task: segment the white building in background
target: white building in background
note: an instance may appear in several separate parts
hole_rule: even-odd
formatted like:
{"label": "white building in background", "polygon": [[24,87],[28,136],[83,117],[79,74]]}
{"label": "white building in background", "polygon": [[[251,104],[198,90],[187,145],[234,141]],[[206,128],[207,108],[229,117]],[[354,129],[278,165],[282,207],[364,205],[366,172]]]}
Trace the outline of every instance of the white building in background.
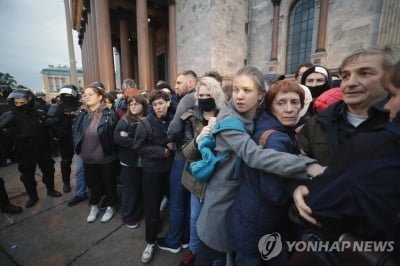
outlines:
{"label": "white building in background", "polygon": [[[54,97],[58,94],[61,87],[65,84],[71,84],[71,79],[70,70],[67,66],[63,65],[53,66],[55,65],[49,65],[48,68],[41,69],[43,88],[43,92],[45,92],[48,98]],[[77,72],[79,87],[78,89],[82,89],[84,84],[83,75],[82,69],[77,69]]]}

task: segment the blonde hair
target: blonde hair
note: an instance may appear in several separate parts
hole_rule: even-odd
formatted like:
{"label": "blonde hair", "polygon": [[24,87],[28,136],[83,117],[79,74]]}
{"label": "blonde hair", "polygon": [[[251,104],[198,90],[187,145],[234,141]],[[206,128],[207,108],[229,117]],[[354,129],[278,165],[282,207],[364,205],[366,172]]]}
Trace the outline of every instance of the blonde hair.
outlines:
{"label": "blonde hair", "polygon": [[214,100],[216,105],[216,109],[219,110],[226,105],[225,99],[225,95],[220,85],[217,80],[211,77],[202,77],[198,82],[196,88],[196,105],[198,105],[198,100],[199,90],[201,86],[205,86],[208,90],[209,91],[211,96]]}

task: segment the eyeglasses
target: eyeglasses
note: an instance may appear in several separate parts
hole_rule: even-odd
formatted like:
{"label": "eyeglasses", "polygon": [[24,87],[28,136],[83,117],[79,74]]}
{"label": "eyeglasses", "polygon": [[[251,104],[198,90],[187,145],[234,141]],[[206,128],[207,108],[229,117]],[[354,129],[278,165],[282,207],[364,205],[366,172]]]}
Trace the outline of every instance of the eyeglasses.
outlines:
{"label": "eyeglasses", "polygon": [[88,97],[92,97],[96,95],[95,93],[86,93],[88,94],[83,94],[82,96],[83,98]]}

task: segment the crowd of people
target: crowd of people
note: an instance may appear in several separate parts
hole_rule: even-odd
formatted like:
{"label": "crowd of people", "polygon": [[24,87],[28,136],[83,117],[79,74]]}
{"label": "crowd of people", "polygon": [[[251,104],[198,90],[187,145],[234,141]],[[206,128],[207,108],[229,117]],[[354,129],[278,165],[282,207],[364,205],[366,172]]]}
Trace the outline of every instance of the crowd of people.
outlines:
{"label": "crowd of people", "polygon": [[[396,63],[388,49],[366,49],[354,52],[345,58],[339,68],[339,73],[331,73],[326,67],[305,62],[299,66],[293,80],[281,75],[262,73],[257,67],[245,66],[237,71],[230,84],[223,86],[221,77],[217,71],[206,72],[201,78],[191,69],[178,74],[174,90],[164,81],[159,81],[152,92],[141,91],[133,79],[124,80],[121,95],[109,91],[98,81],[80,91],[70,83],[61,88],[57,99],[51,105],[43,101],[43,95],[35,95],[29,90],[1,86],[0,146],[0,163],[5,166],[11,159],[17,162],[21,180],[29,197],[25,208],[33,207],[39,199],[36,189],[35,168],[40,168],[48,196],[57,197],[63,195],[54,188],[54,156],[60,156],[60,169],[64,193],[71,193],[71,165],[75,156],[75,196],[67,204],[71,207],[89,199],[87,222],[92,224],[104,210],[101,222],[106,223],[114,217],[120,204],[122,222],[130,229],[138,228],[144,218],[146,244],[140,260],[145,264],[152,260],[156,247],[176,254],[186,247],[190,250],[180,265],[210,266],[215,265],[289,265],[296,260],[297,265],[328,265],[348,265],[341,254],[298,256],[284,248],[280,254],[269,260],[262,259],[259,240],[266,234],[278,233],[284,241],[300,239],[310,229],[322,239],[335,241],[345,234],[360,240],[395,241],[393,253],[372,253],[372,260],[398,261],[400,250],[400,129],[400,62]],[[203,158],[198,143],[212,133],[215,139],[214,154],[227,154],[216,166],[208,182],[200,181],[193,176],[189,166]],[[0,177],[0,209],[6,213],[19,213],[23,209],[9,202],[3,181]],[[221,121],[232,117],[243,124],[244,131],[234,130],[213,131]],[[158,235],[161,224],[160,213],[166,198],[169,203],[168,230],[164,238]],[[118,198],[117,187],[118,181],[121,185],[121,199]]]}

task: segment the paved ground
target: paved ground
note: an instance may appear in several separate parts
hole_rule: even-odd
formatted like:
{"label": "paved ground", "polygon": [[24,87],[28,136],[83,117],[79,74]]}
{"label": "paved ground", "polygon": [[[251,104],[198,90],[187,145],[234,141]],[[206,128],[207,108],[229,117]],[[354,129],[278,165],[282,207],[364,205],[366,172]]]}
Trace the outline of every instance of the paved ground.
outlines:
{"label": "paved ground", "polygon": [[[47,197],[45,187],[41,180],[40,170],[37,170],[38,189],[40,200],[35,206],[29,209],[24,208],[21,214],[14,215],[0,214],[0,266],[23,265],[108,265],[141,265],[141,254],[145,246],[143,220],[139,229],[129,229],[122,224],[119,211],[109,223],[101,223],[99,218],[95,223],[89,224],[85,221],[89,211],[87,201],[70,208],[65,204],[74,196],[74,192],[64,194],[59,198]],[[0,176],[5,179],[7,190],[12,203],[23,207],[28,199],[19,177],[16,163],[0,168]],[[153,261],[147,265],[161,266],[178,265],[188,251],[183,249],[178,255],[157,249]],[[57,162],[56,164],[56,190],[62,191],[62,183]],[[167,213],[162,213],[163,227],[160,236],[164,236],[167,228]],[[75,182],[72,177],[72,185],[74,190]]]}

